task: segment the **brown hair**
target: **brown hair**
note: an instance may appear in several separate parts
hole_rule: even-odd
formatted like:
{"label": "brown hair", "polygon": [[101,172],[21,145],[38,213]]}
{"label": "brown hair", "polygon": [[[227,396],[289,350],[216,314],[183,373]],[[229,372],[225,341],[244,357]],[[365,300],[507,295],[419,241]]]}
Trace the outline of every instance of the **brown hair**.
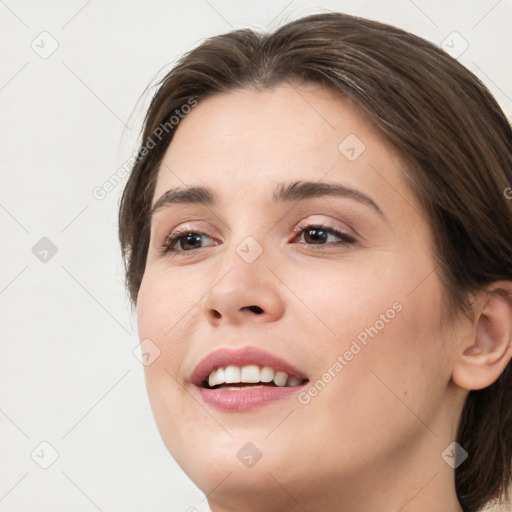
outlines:
{"label": "brown hair", "polygon": [[[434,258],[450,304],[457,311],[470,312],[470,293],[498,280],[512,281],[512,202],[503,196],[512,182],[512,132],[507,119],[485,86],[462,65],[431,43],[395,27],[339,13],[330,13],[310,16],[291,22],[270,34],[262,34],[249,30],[239,30],[210,38],[186,55],[162,80],[145,117],[141,149],[121,198],[119,217],[119,235],[126,271],[126,284],[134,305],[145,268],[150,235],[149,214],[160,164],[174,133],[173,129],[162,130],[171,117],[192,99],[199,102],[206,97],[239,88],[269,88],[286,81],[296,80],[316,83],[341,92],[358,106],[394,145],[406,164],[406,177],[424,209],[435,237]],[[469,459],[455,470],[455,485],[459,500],[466,512],[476,512],[492,499],[508,496],[507,489],[511,476],[512,442],[512,374],[510,363],[498,380],[488,388],[469,392],[460,422],[457,441],[469,454]],[[159,138],[150,151],[147,143]]]}

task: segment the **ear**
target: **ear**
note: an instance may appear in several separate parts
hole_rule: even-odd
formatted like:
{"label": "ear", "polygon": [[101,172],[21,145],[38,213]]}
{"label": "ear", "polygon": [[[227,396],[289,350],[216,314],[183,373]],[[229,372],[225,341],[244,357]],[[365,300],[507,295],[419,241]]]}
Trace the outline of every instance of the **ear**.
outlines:
{"label": "ear", "polygon": [[473,307],[474,320],[468,335],[464,336],[460,341],[453,368],[452,379],[458,386],[468,390],[482,389],[489,386],[496,381],[512,358],[512,282],[506,281],[501,281],[494,283],[476,295]]}

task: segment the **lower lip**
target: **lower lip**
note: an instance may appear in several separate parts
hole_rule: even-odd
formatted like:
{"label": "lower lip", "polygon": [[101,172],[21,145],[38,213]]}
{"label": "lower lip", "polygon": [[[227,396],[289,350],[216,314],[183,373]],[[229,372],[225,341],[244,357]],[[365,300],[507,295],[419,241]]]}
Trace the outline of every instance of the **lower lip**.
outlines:
{"label": "lower lip", "polygon": [[198,387],[201,397],[206,404],[225,411],[243,411],[252,410],[282,399],[287,398],[297,393],[303,386],[274,387],[268,386],[263,386],[259,387],[251,387],[235,390],[210,389]]}

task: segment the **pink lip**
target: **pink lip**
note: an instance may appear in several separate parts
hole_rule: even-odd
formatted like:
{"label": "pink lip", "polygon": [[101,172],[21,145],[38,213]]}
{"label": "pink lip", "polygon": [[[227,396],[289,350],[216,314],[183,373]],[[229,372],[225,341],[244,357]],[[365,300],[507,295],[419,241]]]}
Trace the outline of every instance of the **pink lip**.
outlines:
{"label": "pink lip", "polygon": [[282,387],[272,387],[264,386],[257,388],[249,388],[237,390],[232,390],[210,389],[200,387],[196,388],[205,403],[223,411],[230,411],[237,412],[252,410],[281,399],[286,398],[296,393],[303,385],[298,386]]}
{"label": "pink lip", "polygon": [[285,372],[290,376],[303,380],[307,377],[299,370],[277,356],[258,348],[249,346],[239,349],[219,349],[211,353],[200,361],[190,376],[189,381],[196,386],[204,402],[222,410],[233,411],[242,411],[256,408],[280,399],[288,397],[298,391],[303,385],[284,387],[275,387],[265,386],[234,390],[210,389],[202,387],[203,382],[207,379],[210,373],[219,368],[231,365],[240,366],[255,364],[261,367],[268,366],[277,371]]}

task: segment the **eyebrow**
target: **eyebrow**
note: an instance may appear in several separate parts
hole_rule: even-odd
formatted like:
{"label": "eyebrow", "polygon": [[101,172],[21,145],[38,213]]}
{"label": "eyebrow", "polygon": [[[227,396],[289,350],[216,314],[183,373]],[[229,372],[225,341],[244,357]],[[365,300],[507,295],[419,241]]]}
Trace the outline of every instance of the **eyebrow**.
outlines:
{"label": "eyebrow", "polygon": [[[387,220],[382,210],[373,199],[359,190],[337,183],[302,181],[298,181],[286,184],[278,184],[272,195],[272,199],[273,203],[297,201],[326,196],[332,196],[343,197],[355,200],[371,208],[383,218]],[[191,186],[189,187],[180,187],[168,190],[158,199],[152,208],[150,214],[150,220],[157,211],[167,206],[175,204],[201,204],[207,206],[216,206],[219,202],[215,194],[208,188],[201,186]]]}

